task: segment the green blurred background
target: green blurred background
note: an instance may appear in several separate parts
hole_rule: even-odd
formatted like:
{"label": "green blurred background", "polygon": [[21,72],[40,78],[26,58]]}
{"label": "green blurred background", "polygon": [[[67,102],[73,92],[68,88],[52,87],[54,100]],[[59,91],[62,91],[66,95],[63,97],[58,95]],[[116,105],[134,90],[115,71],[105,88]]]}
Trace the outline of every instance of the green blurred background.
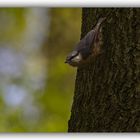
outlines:
{"label": "green blurred background", "polygon": [[81,9],[75,8],[0,8],[0,132],[67,132],[67,127],[70,114],[74,89],[76,69],[69,66],[64,63],[66,56],[73,48],[80,37],[81,21]]}

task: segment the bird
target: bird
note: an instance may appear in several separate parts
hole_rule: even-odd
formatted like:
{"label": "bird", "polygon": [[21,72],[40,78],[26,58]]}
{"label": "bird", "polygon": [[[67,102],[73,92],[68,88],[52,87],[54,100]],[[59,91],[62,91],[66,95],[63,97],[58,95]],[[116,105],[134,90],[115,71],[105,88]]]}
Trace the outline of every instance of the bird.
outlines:
{"label": "bird", "polygon": [[78,67],[83,65],[87,63],[88,63],[90,58],[95,57],[100,54],[100,32],[102,23],[106,20],[106,17],[102,17],[101,19],[100,17],[97,23],[83,38],[79,41],[74,49],[66,58],[65,64],[66,63],[67,63],[72,66],[74,67]]}

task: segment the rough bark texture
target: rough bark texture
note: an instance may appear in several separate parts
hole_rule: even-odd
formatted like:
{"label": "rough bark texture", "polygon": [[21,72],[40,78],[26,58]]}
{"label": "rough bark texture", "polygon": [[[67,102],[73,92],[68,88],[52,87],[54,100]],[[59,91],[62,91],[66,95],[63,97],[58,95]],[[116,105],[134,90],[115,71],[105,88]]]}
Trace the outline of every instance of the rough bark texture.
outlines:
{"label": "rough bark texture", "polygon": [[95,24],[98,18],[107,15],[107,20],[103,27],[102,34],[102,54],[99,56],[85,68],[80,68],[77,70],[77,74],[75,86],[74,100],[72,106],[71,117],[69,121],[68,131],[71,132],[140,132],[140,9],[131,9],[133,8],[125,9],[91,9],[83,9],[82,18],[82,30],[81,37],[83,37],[91,28],[93,24]]}

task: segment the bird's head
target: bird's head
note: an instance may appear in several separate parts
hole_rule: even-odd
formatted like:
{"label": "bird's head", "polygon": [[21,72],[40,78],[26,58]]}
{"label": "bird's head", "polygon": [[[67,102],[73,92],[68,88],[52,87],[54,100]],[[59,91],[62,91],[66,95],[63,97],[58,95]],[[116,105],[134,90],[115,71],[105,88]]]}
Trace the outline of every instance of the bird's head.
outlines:
{"label": "bird's head", "polygon": [[82,60],[82,56],[81,53],[78,52],[78,51],[74,51],[68,55],[66,59],[65,63],[69,63],[68,64],[75,67],[79,65]]}

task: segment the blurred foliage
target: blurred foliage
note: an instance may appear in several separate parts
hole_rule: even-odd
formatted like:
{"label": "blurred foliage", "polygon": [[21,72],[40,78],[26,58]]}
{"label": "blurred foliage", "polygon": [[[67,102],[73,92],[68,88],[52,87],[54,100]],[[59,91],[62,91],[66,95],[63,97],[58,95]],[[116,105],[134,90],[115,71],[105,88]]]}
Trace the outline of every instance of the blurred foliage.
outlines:
{"label": "blurred foliage", "polygon": [[20,8],[0,8],[0,15],[1,19],[0,26],[0,40],[3,41],[13,41],[15,39],[19,39],[20,35],[23,35],[19,33],[22,33],[25,28],[25,18],[24,16],[26,11],[27,13],[28,9]]}
{"label": "blurred foliage", "polygon": [[44,47],[46,47],[46,54],[48,62],[48,74],[46,90],[45,96],[43,96],[44,102],[46,101],[46,106],[44,106],[46,110],[46,119],[49,119],[48,123],[46,124],[47,128],[46,130],[49,132],[62,132],[67,131],[67,127],[71,109],[72,99],[74,91],[76,69],[73,68],[65,64],[64,62],[67,55],[74,47],[80,37],[81,22],[81,9],[71,8],[57,8],[53,9],[53,7],[50,11],[50,15],[51,19],[50,24],[50,28],[48,39]]}
{"label": "blurred foliage", "polygon": [[[56,9],[51,9],[50,13],[52,18],[51,17],[50,29],[49,38],[48,47],[50,56],[61,55],[65,53],[67,51],[69,52],[73,47],[77,40],[79,40],[80,36],[79,37],[81,25],[80,20],[81,22],[81,10],[79,9],[73,8],[54,8]],[[54,55],[51,54],[53,53]],[[57,54],[56,52],[57,50]],[[63,50],[65,51],[62,51]]]}
{"label": "blurred foliage", "polygon": [[[0,132],[66,132],[71,109],[72,99],[74,91],[75,77],[76,73],[76,69],[69,66],[64,63],[65,59],[67,55],[74,47],[76,43],[80,38],[81,20],[81,9],[73,8],[50,8],[49,11],[49,19],[51,19],[46,22],[49,22],[49,33],[46,29],[48,25],[44,26],[44,31],[46,31],[47,37],[40,45],[41,54],[33,51],[34,57],[28,57],[32,60],[31,62],[27,60],[28,62],[27,66],[29,65],[33,69],[39,69],[41,74],[42,72],[38,65],[43,65],[46,75],[45,73],[46,80],[43,89],[34,91],[29,89],[30,93],[27,96],[23,107],[16,105],[18,106],[13,107],[11,106],[7,106],[5,101],[3,98],[2,88],[0,88],[0,112]],[[0,23],[0,45],[4,42],[8,42],[17,43],[17,41],[22,40],[24,32],[26,29],[27,24],[34,24],[32,23],[27,23],[26,16],[31,9],[32,8],[0,8],[0,17],[2,17]],[[26,85],[26,88],[30,88],[29,83],[32,80],[21,82],[21,79],[14,79],[14,84],[16,80],[16,84],[23,83]],[[23,79],[27,79],[28,75],[22,75]],[[40,55],[44,56],[45,54],[45,59],[40,59]],[[31,101],[30,109],[27,103]],[[47,18],[47,11],[45,15],[41,15]],[[38,113],[38,116],[33,115]],[[33,75],[32,70],[30,73]],[[41,61],[47,61],[45,63]],[[23,47],[18,47],[21,49]],[[31,66],[35,65],[36,67]],[[34,111],[35,113],[31,112]],[[33,98],[30,97],[33,96]]]}
{"label": "blurred foliage", "polygon": [[[27,10],[28,9],[18,8],[0,8],[0,19],[1,17],[0,24],[0,47],[3,49],[0,50],[4,52],[0,52],[2,53],[0,55],[4,55],[0,57],[2,58],[4,57],[6,58],[7,52],[5,51],[2,50],[4,50],[3,48],[8,46],[13,47],[18,47],[14,45],[17,40],[19,40],[22,35],[23,30],[24,32],[25,26],[25,19],[24,15]],[[1,73],[0,89],[0,128],[0,132],[12,132],[25,131],[23,127],[19,115],[20,117],[20,109],[16,108],[17,109],[13,109],[12,107],[7,106],[3,96],[5,94],[3,90],[6,85],[7,87],[6,82],[10,80],[8,78],[4,78],[4,77]],[[0,69],[4,69],[2,68],[6,65],[9,65],[8,63],[6,64],[6,62],[3,62],[4,66],[2,64],[0,65]],[[7,49],[6,47],[5,50]],[[8,74],[7,75],[8,77]]]}

